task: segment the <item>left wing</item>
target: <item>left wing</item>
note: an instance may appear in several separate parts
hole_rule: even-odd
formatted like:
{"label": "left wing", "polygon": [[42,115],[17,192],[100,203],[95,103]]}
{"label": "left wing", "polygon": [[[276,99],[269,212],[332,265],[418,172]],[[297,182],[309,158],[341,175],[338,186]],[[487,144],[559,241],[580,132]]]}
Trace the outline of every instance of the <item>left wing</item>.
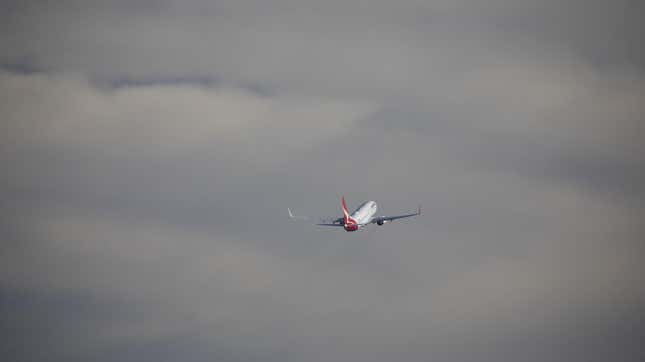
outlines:
{"label": "left wing", "polygon": [[[343,218],[337,218],[339,219],[327,220],[323,220],[319,223],[315,225],[322,226],[326,226],[343,227]],[[292,212],[290,208],[287,208],[289,216],[291,219],[304,220],[309,220],[309,217],[296,215]]]}
{"label": "left wing", "polygon": [[291,219],[308,220],[309,218],[305,216],[298,216],[293,214],[290,208],[287,208],[289,216]]}
{"label": "left wing", "polygon": [[331,220],[323,220],[319,223],[318,223],[315,225],[322,226],[329,226],[344,227],[343,220],[343,218],[337,218],[339,219]]}
{"label": "left wing", "polygon": [[385,216],[375,217],[370,220],[371,223],[381,224],[395,220],[410,217],[417,216],[421,214],[421,208],[420,205],[416,213],[392,216]]}

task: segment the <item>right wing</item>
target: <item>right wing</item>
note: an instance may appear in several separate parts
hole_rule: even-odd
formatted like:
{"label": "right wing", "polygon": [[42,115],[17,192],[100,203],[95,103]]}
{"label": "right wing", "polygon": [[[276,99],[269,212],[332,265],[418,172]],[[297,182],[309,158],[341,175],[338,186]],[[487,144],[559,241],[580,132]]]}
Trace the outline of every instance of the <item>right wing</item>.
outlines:
{"label": "right wing", "polygon": [[412,213],[403,215],[389,216],[382,216],[373,218],[370,222],[373,223],[381,223],[388,222],[399,219],[410,217],[417,216],[421,214],[421,208],[420,205],[416,213]]}

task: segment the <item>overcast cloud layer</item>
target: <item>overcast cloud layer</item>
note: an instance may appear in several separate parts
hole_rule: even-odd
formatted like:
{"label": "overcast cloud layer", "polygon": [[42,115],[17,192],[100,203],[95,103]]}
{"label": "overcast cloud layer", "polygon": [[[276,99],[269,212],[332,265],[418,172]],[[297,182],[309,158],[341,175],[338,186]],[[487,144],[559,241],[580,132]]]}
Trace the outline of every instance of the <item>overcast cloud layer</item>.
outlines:
{"label": "overcast cloud layer", "polygon": [[[0,272],[0,351],[12,361],[506,361],[642,361],[645,327],[645,206],[645,60],[641,1],[440,0],[436,1],[111,1],[7,2],[0,13],[0,74],[2,197]],[[313,218],[338,216],[341,193],[354,206],[367,199],[376,200],[385,216],[424,207],[423,216],[353,233],[318,228],[286,218],[286,207]]]}

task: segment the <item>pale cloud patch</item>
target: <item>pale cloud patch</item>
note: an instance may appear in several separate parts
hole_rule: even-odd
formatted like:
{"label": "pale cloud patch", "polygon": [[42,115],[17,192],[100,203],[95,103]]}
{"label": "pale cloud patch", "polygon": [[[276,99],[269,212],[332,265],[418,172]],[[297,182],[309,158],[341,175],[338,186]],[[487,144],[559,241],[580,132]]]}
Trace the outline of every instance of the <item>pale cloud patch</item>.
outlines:
{"label": "pale cloud patch", "polygon": [[189,85],[152,85],[124,87],[105,90],[97,87],[80,76],[54,75],[22,75],[2,73],[0,91],[6,101],[5,135],[2,142],[19,145],[34,144],[89,147],[102,150],[125,148],[153,152],[181,151],[220,146],[224,154],[234,147],[236,152],[254,154],[260,159],[263,149],[275,152],[307,148],[342,134],[370,112],[371,107],[366,104],[320,98],[268,97],[238,89],[193,86]]}

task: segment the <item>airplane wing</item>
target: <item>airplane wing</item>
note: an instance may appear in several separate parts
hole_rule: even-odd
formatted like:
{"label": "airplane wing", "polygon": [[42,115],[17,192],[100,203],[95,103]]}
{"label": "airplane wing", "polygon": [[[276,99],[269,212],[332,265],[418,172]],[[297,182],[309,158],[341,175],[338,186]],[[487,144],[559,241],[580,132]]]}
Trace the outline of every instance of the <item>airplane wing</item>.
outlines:
{"label": "airplane wing", "polygon": [[291,219],[308,220],[309,218],[305,216],[298,216],[293,214],[290,208],[287,208],[289,216]]}
{"label": "airplane wing", "polygon": [[341,224],[335,224],[323,223],[319,223],[315,225],[320,226],[330,226],[339,227],[343,227],[343,225]]}
{"label": "airplane wing", "polygon": [[337,218],[339,219],[329,220],[331,219],[323,220],[317,224],[315,225],[322,226],[330,226],[343,227],[343,218]]}
{"label": "airplane wing", "polygon": [[381,224],[395,220],[410,217],[417,216],[421,214],[421,208],[420,205],[416,213],[404,214],[405,215],[387,216],[374,217],[370,222],[373,223]]}
{"label": "airplane wing", "polygon": [[[319,223],[315,225],[322,226],[328,226],[343,227],[343,218],[339,218],[337,219],[323,220]],[[294,215],[290,208],[287,208],[289,216],[291,219],[304,220],[309,220],[309,218],[305,216]]]}

